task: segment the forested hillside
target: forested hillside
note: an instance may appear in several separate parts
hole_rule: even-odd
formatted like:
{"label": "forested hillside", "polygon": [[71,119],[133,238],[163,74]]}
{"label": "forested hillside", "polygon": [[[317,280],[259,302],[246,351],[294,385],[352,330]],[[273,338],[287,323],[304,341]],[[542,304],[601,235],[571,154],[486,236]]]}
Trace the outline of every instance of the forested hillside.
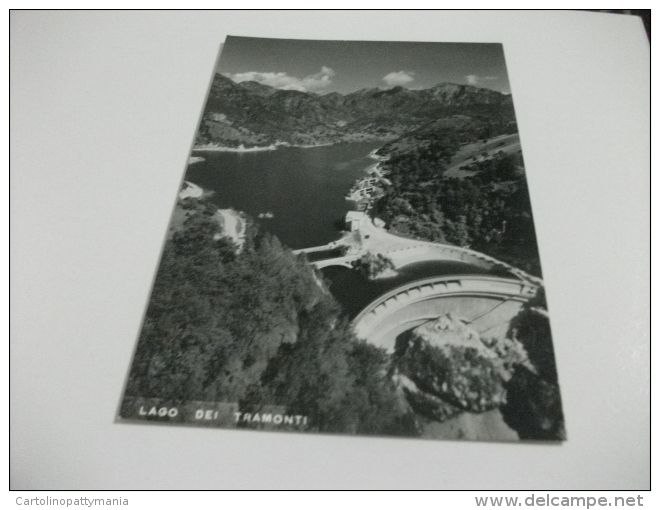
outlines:
{"label": "forested hillside", "polygon": [[260,233],[252,223],[249,227],[245,243],[240,251],[222,232],[214,217],[215,208],[206,202],[189,200],[187,218],[166,243],[129,379],[126,395],[177,401],[213,401],[238,402],[242,412],[257,412],[266,406],[282,406],[286,412],[308,416],[310,430],[361,433],[411,435],[416,433],[413,419],[400,404],[391,381],[381,376],[388,360],[384,351],[355,339],[348,323],[341,319],[338,305],[314,274],[312,268],[281,245],[275,237]]}
{"label": "forested hillside", "polygon": [[461,132],[469,132],[474,139],[487,137],[506,132],[515,132],[515,119],[511,97],[493,90],[466,85],[443,83],[425,90],[410,90],[399,86],[388,89],[370,88],[343,95],[336,93],[321,95],[293,90],[281,90],[252,81],[237,83],[220,74],[216,74],[197,135],[196,144],[235,147],[241,145],[245,147],[266,146],[273,144],[313,145],[353,141],[388,140],[404,135],[431,122],[439,122],[454,126]]}
{"label": "forested hillside", "polygon": [[476,158],[463,166],[469,175],[458,177],[445,177],[449,162],[461,145],[471,141],[472,133],[436,124],[385,145],[377,154],[389,158],[380,165],[390,184],[384,186],[373,202],[372,214],[384,220],[389,228],[394,232],[426,240],[449,243],[483,252],[535,275],[541,275],[537,246],[521,152],[509,153],[497,152],[488,157]]}

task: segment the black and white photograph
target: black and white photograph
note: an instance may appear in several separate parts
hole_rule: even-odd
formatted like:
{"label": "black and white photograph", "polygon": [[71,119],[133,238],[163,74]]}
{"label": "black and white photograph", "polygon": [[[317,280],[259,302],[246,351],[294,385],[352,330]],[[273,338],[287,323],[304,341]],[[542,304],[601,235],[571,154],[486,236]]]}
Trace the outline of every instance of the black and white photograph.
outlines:
{"label": "black and white photograph", "polygon": [[121,405],[120,419],[214,427],[408,437],[501,441],[566,439],[548,311],[521,146],[502,45],[493,43],[428,43],[298,40],[228,37],[219,58],[172,218]]}

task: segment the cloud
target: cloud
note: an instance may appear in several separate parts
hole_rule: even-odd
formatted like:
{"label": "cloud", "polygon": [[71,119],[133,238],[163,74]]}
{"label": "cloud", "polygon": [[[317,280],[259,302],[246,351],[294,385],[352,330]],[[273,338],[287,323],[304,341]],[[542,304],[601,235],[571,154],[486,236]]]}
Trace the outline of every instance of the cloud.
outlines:
{"label": "cloud", "polygon": [[481,77],[477,75],[471,74],[473,75],[468,75],[464,77],[469,85],[477,86],[484,82],[498,80],[498,77],[494,76],[485,76]]}
{"label": "cloud", "polygon": [[413,72],[400,71],[396,72],[392,72],[388,74],[382,78],[386,85],[390,87],[398,86],[402,86],[407,84],[413,81],[415,73]]}
{"label": "cloud", "polygon": [[238,83],[246,81],[253,81],[279,89],[286,90],[294,90],[306,92],[313,92],[325,89],[332,83],[331,79],[336,73],[328,67],[323,66],[320,72],[305,77],[301,79],[287,74],[286,72],[264,72],[252,71],[241,73],[224,73],[227,77]]}

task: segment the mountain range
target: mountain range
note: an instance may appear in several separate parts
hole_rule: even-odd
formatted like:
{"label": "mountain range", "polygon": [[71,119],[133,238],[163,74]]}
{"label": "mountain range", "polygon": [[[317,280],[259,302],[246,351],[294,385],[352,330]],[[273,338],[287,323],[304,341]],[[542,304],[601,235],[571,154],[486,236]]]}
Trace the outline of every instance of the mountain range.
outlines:
{"label": "mountain range", "polygon": [[398,86],[390,89],[368,88],[344,95],[334,92],[323,95],[292,90],[281,90],[253,81],[237,83],[221,74],[215,74],[196,140],[196,146],[251,147],[268,146],[274,144],[315,145],[354,141],[391,140],[428,125],[440,125],[456,129],[464,143],[501,134],[517,132],[511,96],[489,89],[443,82],[428,89],[414,90]]}

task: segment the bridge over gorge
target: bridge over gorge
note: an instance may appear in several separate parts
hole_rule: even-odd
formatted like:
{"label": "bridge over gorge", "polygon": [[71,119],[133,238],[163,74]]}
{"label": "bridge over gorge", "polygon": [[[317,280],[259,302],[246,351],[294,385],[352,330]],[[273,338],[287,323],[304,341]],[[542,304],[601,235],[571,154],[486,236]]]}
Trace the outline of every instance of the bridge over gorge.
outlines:
{"label": "bridge over gorge", "polygon": [[350,213],[351,232],[342,238],[327,245],[299,250],[295,253],[320,254],[327,251],[331,256],[311,263],[320,269],[331,266],[353,267],[352,263],[367,253],[382,254],[388,257],[397,269],[409,264],[426,261],[454,261],[463,262],[490,271],[494,271],[511,277],[498,277],[482,275],[440,276],[411,282],[396,288],[378,298],[367,306],[353,321],[356,335],[391,351],[398,335],[425,322],[450,312],[464,321],[484,337],[506,335],[511,320],[528,300],[535,295],[542,281],[508,264],[481,253],[466,248],[405,238],[391,234],[376,226],[365,214]]}
{"label": "bridge over gorge", "polygon": [[347,220],[352,230],[341,239],[326,245],[295,250],[294,253],[318,254],[323,252],[344,251],[340,255],[335,254],[323,259],[310,262],[318,269],[333,266],[353,267],[352,263],[368,253],[385,255],[392,261],[396,269],[412,263],[427,261],[453,261],[467,263],[486,270],[500,270],[522,280],[540,284],[541,280],[528,274],[521,270],[487,255],[470,249],[451,245],[406,238],[392,234],[375,225],[371,219],[363,213],[353,212],[348,213]]}

